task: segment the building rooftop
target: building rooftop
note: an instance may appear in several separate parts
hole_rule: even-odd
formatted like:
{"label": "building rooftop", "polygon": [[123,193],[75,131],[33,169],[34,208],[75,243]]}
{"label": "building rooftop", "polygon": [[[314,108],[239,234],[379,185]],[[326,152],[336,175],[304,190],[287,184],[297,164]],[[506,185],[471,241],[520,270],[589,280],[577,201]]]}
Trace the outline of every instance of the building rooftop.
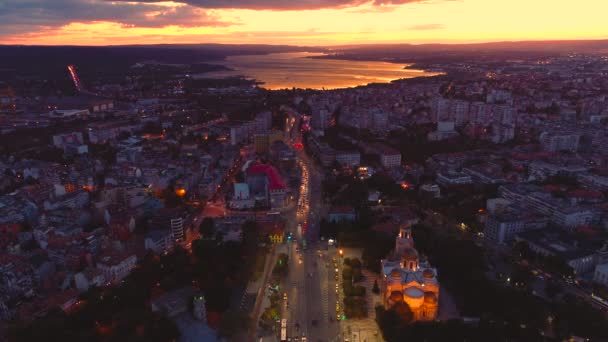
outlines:
{"label": "building rooftop", "polygon": [[259,164],[255,165],[251,165],[247,171],[249,175],[265,174],[269,180],[269,186],[270,190],[278,190],[285,189],[286,187],[284,182],[276,168],[269,164]]}
{"label": "building rooftop", "polygon": [[549,251],[557,256],[570,260],[591,255],[595,253],[601,246],[603,241],[588,239],[578,239],[574,236],[563,231],[547,228],[549,229],[533,230],[527,231],[517,234],[518,238],[531,242]]}

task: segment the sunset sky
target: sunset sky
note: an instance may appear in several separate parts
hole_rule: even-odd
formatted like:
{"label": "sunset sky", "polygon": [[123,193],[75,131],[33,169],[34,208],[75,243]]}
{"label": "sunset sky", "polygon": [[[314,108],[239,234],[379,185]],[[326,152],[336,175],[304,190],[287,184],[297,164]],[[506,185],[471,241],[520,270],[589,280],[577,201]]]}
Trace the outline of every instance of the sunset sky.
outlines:
{"label": "sunset sky", "polygon": [[268,44],[325,45],[372,43],[458,43],[515,40],[592,39],[608,39],[608,0],[335,0],[184,0],[174,1],[136,0],[0,0],[0,44],[57,45],[101,45],[179,43],[245,43]]}

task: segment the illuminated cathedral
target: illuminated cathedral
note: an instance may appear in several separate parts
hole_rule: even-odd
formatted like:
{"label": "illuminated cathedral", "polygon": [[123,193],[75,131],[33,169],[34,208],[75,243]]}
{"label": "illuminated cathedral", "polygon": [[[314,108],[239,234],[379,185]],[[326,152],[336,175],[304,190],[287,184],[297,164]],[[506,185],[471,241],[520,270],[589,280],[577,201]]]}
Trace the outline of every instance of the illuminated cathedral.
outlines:
{"label": "illuminated cathedral", "polygon": [[421,259],[417,251],[414,247],[410,226],[405,225],[400,227],[399,233],[396,239],[396,244],[394,252],[389,258],[381,261],[383,276],[383,296],[384,306],[388,309],[398,302],[403,301],[410,307],[415,321],[425,321],[436,320],[438,312],[439,286],[436,269],[431,267],[425,259]]}

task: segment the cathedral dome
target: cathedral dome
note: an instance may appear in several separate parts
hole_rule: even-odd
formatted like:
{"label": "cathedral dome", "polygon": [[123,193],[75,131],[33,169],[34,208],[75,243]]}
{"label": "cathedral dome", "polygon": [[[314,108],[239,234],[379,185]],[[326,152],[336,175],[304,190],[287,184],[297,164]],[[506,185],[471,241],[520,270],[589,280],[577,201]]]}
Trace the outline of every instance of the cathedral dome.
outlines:
{"label": "cathedral dome", "polygon": [[395,279],[400,279],[401,277],[401,271],[400,273],[399,269],[395,268],[390,272],[391,277]]}
{"label": "cathedral dome", "polygon": [[398,302],[403,301],[403,294],[399,291],[393,291],[391,294],[389,299],[393,302]]}
{"label": "cathedral dome", "polygon": [[424,295],[424,302],[428,304],[437,304],[437,300],[438,302],[436,295],[432,292],[425,292]]}
{"label": "cathedral dome", "polygon": [[414,310],[415,310],[423,305],[424,301],[424,291],[417,287],[409,287],[411,288],[407,288],[404,292],[404,299],[410,307]]}
{"label": "cathedral dome", "polygon": [[404,295],[411,298],[422,298],[424,295],[424,293],[420,288],[416,287],[409,287],[411,288],[407,288],[404,292]]}
{"label": "cathedral dome", "polygon": [[427,268],[423,272],[423,277],[429,279],[435,278],[434,277],[435,275],[433,271],[432,270]]}

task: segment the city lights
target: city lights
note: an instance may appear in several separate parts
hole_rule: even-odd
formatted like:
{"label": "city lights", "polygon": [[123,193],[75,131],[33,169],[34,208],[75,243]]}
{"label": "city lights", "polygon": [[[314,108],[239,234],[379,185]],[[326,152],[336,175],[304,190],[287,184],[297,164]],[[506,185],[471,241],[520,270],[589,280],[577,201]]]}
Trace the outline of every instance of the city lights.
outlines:
{"label": "city lights", "polygon": [[428,340],[537,341],[549,340],[604,341],[608,335],[608,57],[608,2],[600,0],[570,2],[543,0],[301,0],[168,0],[5,0],[0,15],[0,173],[0,340],[33,340],[61,336],[103,341],[156,341],[232,339],[287,342]]}

